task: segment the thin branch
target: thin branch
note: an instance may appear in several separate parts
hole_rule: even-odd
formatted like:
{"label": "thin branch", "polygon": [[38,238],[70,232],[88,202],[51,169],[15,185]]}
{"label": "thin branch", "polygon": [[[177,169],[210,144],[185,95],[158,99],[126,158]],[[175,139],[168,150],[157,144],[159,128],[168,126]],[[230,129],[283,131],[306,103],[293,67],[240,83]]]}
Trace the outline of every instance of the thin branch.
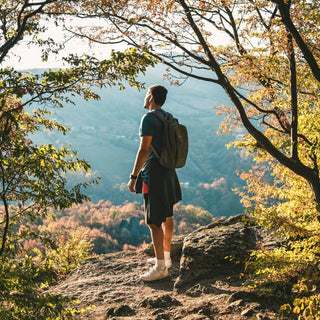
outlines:
{"label": "thin branch", "polygon": [[[220,84],[220,82],[218,79],[214,79],[206,77],[196,75],[191,72],[184,71],[184,70],[178,67],[174,63],[171,63],[168,61],[164,59],[161,62],[174,70],[188,77],[208,82],[212,82],[218,84]],[[158,59],[159,59],[159,55],[149,52],[150,55]],[[161,55],[160,56],[161,58]]]}
{"label": "thin branch", "polygon": [[225,7],[225,9],[228,15],[233,32],[233,38],[235,42],[237,48],[239,52],[242,56],[247,53],[247,52],[242,45],[241,46],[240,40],[236,26],[236,22],[235,21],[232,13],[228,7]]}
{"label": "thin branch", "polygon": [[264,113],[274,113],[274,111],[272,110],[263,109],[243,95],[236,89],[234,87],[234,92],[243,100],[245,101],[259,111],[259,112]]}
{"label": "thin branch", "polygon": [[282,130],[278,128],[277,128],[269,123],[265,121],[265,117],[263,117],[262,124],[266,125],[267,126],[271,129],[275,131],[283,134],[287,134],[287,132]]}
{"label": "thin branch", "polygon": [[[149,30],[153,33],[158,35],[162,37],[168,41],[173,44],[178,48],[185,52],[185,53],[191,57],[196,61],[204,64],[210,66],[209,62],[200,57],[189,50],[187,50],[185,46],[181,45],[179,41],[175,38],[169,36],[165,33],[164,32],[159,30],[160,29],[156,29],[150,25],[145,23],[136,22],[135,25]],[[112,20],[110,20],[118,30],[122,33],[124,32],[120,29],[120,28],[118,23],[117,23]],[[140,19],[140,21],[145,20],[159,27],[159,25],[154,24],[154,22],[149,19],[145,17],[144,17]],[[116,15],[114,15],[114,17],[124,22],[128,21],[124,18],[120,16]],[[127,36],[137,48],[141,46],[135,42],[131,37]]]}
{"label": "thin branch", "polygon": [[28,20],[40,13],[46,5],[54,2],[58,0],[47,0],[37,4],[38,8],[33,11],[27,14],[22,18],[24,11],[28,6],[28,1],[26,1],[18,15],[17,28],[15,36],[11,37],[7,42],[0,47],[0,51],[1,53],[0,58],[0,62],[2,62],[4,58],[5,58],[9,51],[11,49],[22,39],[23,35],[26,30],[26,28]]}

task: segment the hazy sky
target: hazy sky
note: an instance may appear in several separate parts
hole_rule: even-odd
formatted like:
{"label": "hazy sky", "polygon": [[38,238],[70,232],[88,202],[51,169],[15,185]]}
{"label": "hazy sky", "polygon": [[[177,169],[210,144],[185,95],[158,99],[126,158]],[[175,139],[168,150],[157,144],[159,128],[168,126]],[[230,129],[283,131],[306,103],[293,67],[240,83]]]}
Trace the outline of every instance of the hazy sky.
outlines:
{"label": "hazy sky", "polygon": [[[28,45],[28,38],[19,42],[10,53],[10,57],[3,63],[3,66],[13,67],[17,69],[47,68],[63,67],[61,57],[66,56],[73,51],[79,55],[91,52],[98,58],[107,58],[112,48],[105,45],[96,45],[89,47],[87,43],[78,39],[74,39],[70,40],[65,43],[65,49],[61,51],[59,56],[52,54],[50,55],[48,61],[42,61],[41,56],[41,49],[34,45]],[[41,37],[42,39],[53,38],[55,42],[62,43],[66,41],[62,28],[54,25],[55,24],[48,25],[49,22],[45,22],[48,29]]]}
{"label": "hazy sky", "polygon": [[70,52],[75,52],[81,55],[82,54],[87,53],[91,50],[94,54],[96,56],[100,58],[107,58],[110,51],[106,46],[103,48],[90,49],[88,45],[85,44],[79,40],[74,40],[68,43],[65,50],[61,51],[61,55],[50,54],[48,61],[42,61],[41,56],[41,49],[35,46],[28,46],[26,41],[21,41],[18,46],[17,45],[11,53],[10,58],[5,61],[4,66],[13,67],[17,69],[47,68],[54,68],[63,66],[61,58],[62,55],[67,56]]}
{"label": "hazy sky", "polygon": [[[14,47],[8,59],[3,63],[2,67],[13,67],[17,69],[50,68],[63,67],[61,56],[67,56],[70,52],[75,52],[80,55],[91,52],[99,59],[108,59],[111,49],[120,50],[124,50],[124,45],[111,46],[94,44],[96,45],[89,47],[88,43],[79,39],[72,39],[65,43],[65,50],[61,51],[59,56],[51,54],[49,57],[48,61],[41,61],[41,51],[38,47],[29,45],[27,40],[20,41],[18,45]],[[46,22],[48,29],[46,33],[41,37],[44,39],[51,37],[57,42],[65,42],[65,37],[62,29],[52,24],[50,25]],[[224,44],[227,42],[226,36],[216,30],[215,30],[212,37],[214,37],[214,41],[212,41],[215,45]],[[98,25],[102,21],[94,23]],[[90,24],[94,22],[92,20]]]}

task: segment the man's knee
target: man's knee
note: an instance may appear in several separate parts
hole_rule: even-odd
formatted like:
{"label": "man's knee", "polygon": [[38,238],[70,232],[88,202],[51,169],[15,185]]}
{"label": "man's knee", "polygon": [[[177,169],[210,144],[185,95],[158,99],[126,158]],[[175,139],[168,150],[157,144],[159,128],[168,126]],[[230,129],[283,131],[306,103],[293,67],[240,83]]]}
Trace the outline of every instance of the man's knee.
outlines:
{"label": "man's knee", "polygon": [[167,217],[165,222],[163,224],[166,231],[169,232],[171,231],[171,233],[174,229],[174,224],[173,217]]}
{"label": "man's knee", "polygon": [[173,216],[168,216],[170,217],[166,217],[166,219],[165,223],[169,224],[173,224]]}
{"label": "man's knee", "polygon": [[171,216],[172,217],[167,217],[165,222],[163,223],[166,224],[168,226],[173,226],[174,225],[173,221],[173,217]]}
{"label": "man's knee", "polygon": [[158,226],[154,224],[150,223],[149,225],[148,223],[148,227],[152,230],[156,231],[160,231],[162,229],[161,226]]}

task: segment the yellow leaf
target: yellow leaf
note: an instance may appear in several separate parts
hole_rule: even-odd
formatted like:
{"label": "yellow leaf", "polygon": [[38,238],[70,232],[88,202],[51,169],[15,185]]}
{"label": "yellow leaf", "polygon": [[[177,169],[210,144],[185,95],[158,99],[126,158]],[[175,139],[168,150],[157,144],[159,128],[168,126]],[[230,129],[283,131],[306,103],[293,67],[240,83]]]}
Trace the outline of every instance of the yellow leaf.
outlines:
{"label": "yellow leaf", "polygon": [[294,306],[293,313],[299,314],[300,312],[301,311],[299,306],[296,306],[295,308]]}

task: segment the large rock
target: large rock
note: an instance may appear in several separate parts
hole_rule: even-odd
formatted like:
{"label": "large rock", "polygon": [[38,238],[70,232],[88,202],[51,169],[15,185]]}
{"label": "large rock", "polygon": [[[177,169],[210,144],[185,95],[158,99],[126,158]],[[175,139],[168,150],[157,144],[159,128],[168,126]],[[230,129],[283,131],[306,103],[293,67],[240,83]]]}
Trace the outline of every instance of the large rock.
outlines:
{"label": "large rock", "polygon": [[221,278],[222,276],[231,275],[240,271],[243,267],[246,260],[252,250],[257,248],[257,241],[259,237],[257,230],[258,228],[249,223],[249,219],[244,215],[239,215],[226,219],[220,219],[205,227],[200,228],[185,237],[183,244],[180,265],[180,274],[175,283],[175,290],[178,292],[188,288],[203,279],[212,278]]}

